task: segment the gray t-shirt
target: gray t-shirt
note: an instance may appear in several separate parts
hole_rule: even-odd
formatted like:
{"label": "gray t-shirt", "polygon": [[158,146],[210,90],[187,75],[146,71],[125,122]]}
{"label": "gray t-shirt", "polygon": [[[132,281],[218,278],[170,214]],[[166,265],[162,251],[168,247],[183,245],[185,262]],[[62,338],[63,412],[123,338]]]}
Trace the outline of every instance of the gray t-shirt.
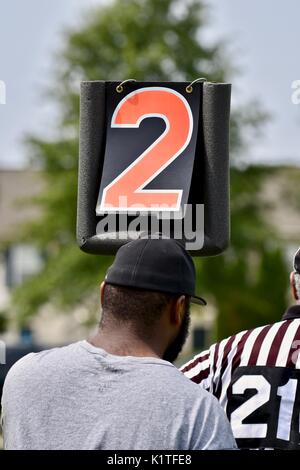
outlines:
{"label": "gray t-shirt", "polygon": [[4,441],[5,449],[126,449],[131,450],[160,449],[222,449],[235,447],[235,442],[226,416],[215,398],[189,380],[169,362],[154,358],[146,358],[113,356],[85,341],[81,341],[71,345],[25,356],[12,367],[7,376],[2,396]]}

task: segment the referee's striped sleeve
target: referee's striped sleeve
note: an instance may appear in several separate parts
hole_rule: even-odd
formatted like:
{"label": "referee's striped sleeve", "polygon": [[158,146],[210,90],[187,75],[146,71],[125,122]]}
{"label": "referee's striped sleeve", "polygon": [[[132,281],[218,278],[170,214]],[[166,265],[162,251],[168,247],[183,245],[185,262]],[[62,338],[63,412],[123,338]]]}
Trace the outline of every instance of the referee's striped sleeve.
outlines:
{"label": "referee's striped sleeve", "polygon": [[214,346],[207,350],[197,355],[191,360],[185,364],[179,369],[183,372],[185,376],[194,382],[200,385],[204,388],[208,390],[211,388],[211,381],[213,372],[213,368],[214,352],[215,347]]}

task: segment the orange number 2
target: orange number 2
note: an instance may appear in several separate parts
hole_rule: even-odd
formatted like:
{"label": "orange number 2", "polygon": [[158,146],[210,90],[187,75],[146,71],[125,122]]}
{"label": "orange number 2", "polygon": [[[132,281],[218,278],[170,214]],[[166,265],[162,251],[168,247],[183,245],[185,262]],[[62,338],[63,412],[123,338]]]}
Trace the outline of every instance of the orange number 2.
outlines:
{"label": "orange number 2", "polygon": [[157,140],[152,143],[142,154],[108,185],[104,188],[99,212],[116,212],[133,210],[138,211],[148,211],[152,210],[167,211],[179,211],[182,197],[182,190],[159,190],[155,189],[149,190],[142,189],[158,175],[173,161],[179,156],[188,145],[191,139],[193,128],[193,118],[190,106],[184,97],[172,89],[163,87],[146,87],[135,91],[127,95],[117,106],[112,117],[111,127],[126,128],[138,128],[142,120],[151,117],[161,118],[165,121],[166,127],[164,131]]}

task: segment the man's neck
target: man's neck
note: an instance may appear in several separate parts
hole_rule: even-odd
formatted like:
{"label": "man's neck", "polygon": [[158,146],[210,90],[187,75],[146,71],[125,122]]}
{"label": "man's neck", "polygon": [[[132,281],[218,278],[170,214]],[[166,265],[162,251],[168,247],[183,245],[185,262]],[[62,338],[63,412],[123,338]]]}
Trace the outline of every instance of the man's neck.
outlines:
{"label": "man's neck", "polygon": [[122,356],[145,357],[152,357],[161,358],[163,355],[163,351],[158,346],[142,340],[127,331],[118,330],[118,331],[111,330],[107,331],[99,329],[95,335],[88,339],[89,343],[96,347],[100,348],[113,355]]}
{"label": "man's neck", "polygon": [[286,320],[299,319],[300,317],[300,305],[298,301],[295,305],[293,305],[287,309],[282,318],[282,320]]}

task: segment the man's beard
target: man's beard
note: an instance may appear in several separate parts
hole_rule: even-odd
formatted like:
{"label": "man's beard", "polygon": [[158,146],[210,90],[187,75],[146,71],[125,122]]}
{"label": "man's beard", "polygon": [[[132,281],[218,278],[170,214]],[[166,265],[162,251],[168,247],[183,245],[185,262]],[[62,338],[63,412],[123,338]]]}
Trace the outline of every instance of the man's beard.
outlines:
{"label": "man's beard", "polygon": [[170,344],[163,355],[163,359],[172,363],[176,360],[184,345],[187,338],[189,332],[190,320],[190,308],[187,304],[186,309],[180,329],[178,334],[174,341]]}

